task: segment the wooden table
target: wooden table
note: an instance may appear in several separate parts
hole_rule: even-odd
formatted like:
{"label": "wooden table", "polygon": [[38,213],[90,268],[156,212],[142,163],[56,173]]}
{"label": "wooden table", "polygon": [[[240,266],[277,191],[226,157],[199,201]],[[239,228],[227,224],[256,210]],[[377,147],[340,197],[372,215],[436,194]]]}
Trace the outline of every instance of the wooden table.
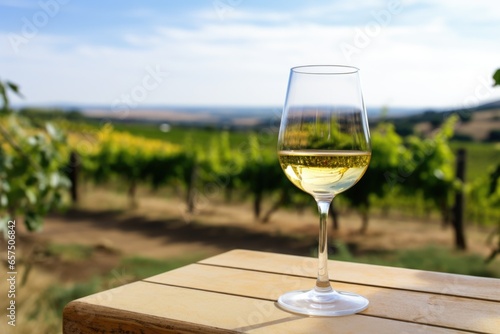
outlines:
{"label": "wooden table", "polygon": [[362,294],[370,300],[369,308],[359,314],[340,317],[310,317],[293,314],[283,311],[276,306],[277,297],[284,291],[313,288],[315,277],[317,259],[244,250],[234,250],[169,272],[73,301],[66,306],[63,317],[64,333],[246,333],[478,333],[500,333],[500,280],[467,276],[334,261],[330,261],[329,267],[333,288]]}

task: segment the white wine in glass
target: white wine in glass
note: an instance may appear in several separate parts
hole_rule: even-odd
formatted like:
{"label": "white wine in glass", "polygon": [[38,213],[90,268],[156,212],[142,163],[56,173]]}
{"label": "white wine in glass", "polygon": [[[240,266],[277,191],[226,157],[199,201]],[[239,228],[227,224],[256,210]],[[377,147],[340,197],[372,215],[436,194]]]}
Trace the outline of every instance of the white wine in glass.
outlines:
{"label": "white wine in glass", "polygon": [[327,266],[328,257],[327,248],[327,217],[330,204],[335,196],[353,186],[363,175],[368,167],[371,156],[371,144],[367,116],[359,80],[358,69],[354,67],[335,65],[310,65],[291,68],[286,99],[281,121],[278,142],[278,155],[280,164],[287,177],[295,186],[314,197],[318,205],[320,219],[318,257],[318,275],[314,289],[287,292],[279,297],[278,305],[285,310],[297,313],[316,316],[337,316],[357,313],[367,308],[369,303],[367,299],[353,293],[333,290],[330,283]]}

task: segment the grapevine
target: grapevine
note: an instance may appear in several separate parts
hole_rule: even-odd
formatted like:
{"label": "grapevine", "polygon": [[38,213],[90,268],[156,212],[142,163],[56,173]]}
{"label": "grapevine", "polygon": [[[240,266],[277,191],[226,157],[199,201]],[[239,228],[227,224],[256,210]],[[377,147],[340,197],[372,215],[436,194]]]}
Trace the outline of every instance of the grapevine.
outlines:
{"label": "grapevine", "polygon": [[65,174],[65,169],[67,162],[65,151],[65,134],[48,122],[42,127],[34,126],[29,120],[18,115],[10,110],[8,92],[19,93],[18,86],[12,83],[0,81],[0,94],[3,102],[0,118],[0,132],[3,140],[0,146],[0,227],[4,232],[7,225],[7,221],[15,219],[19,216],[24,218],[24,223],[28,230],[37,230],[41,228],[43,223],[43,217],[54,209],[63,207],[65,203],[65,195],[70,185],[69,181]]}

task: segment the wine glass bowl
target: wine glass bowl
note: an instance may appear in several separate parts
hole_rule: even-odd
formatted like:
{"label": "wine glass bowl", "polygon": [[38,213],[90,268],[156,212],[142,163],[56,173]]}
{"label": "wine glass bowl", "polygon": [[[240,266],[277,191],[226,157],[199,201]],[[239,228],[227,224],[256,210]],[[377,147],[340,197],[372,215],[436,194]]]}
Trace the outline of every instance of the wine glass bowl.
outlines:
{"label": "wine glass bowl", "polygon": [[370,136],[366,111],[363,100],[358,71],[356,67],[333,65],[309,65],[291,68],[287,93],[278,136],[278,158],[282,169],[289,180],[300,189],[309,194],[317,201],[320,218],[318,257],[318,276],[315,287],[310,290],[291,291],[279,297],[278,304],[283,309],[297,313],[321,316],[334,316],[352,314],[364,310],[368,305],[368,299],[352,293],[335,291],[330,284],[327,267],[327,230],[326,225],[329,206],[336,195],[352,187],[363,175],[368,167],[371,156]]}

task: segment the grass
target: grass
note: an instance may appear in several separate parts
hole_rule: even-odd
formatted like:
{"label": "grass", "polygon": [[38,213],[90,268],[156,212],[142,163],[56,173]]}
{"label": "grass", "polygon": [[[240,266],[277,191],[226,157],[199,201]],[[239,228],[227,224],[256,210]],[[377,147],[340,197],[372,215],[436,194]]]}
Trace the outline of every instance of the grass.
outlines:
{"label": "grass", "polygon": [[[189,142],[199,145],[207,149],[212,142],[212,138],[217,135],[220,135],[221,130],[208,127],[196,127],[174,126],[167,132],[161,132],[159,124],[129,123],[113,123],[113,128],[119,131],[128,132],[134,135],[140,136],[151,139],[156,139],[168,141],[175,144],[183,145]],[[229,131],[230,141],[232,148],[236,149],[248,141],[248,136],[251,131]],[[98,122],[92,121],[87,121],[86,123],[99,128],[102,125]],[[272,145],[273,149],[275,148],[274,141]]]}
{"label": "grass", "polygon": [[343,261],[347,261],[413,269],[442,272],[466,275],[487,277],[500,278],[500,266],[493,264],[485,264],[485,257],[475,254],[468,254],[436,246],[429,246],[418,249],[411,249],[392,251],[374,254],[364,254],[356,256],[351,253],[346,245],[342,243],[336,243],[336,251],[332,259]]}
{"label": "grass", "polygon": [[[39,297],[36,308],[29,315],[29,319],[33,321],[42,321],[51,329],[60,325],[60,321],[64,307],[71,301],[86,296],[105,290],[158,274],[192,263],[204,257],[203,255],[190,254],[185,256],[166,260],[161,260],[139,257],[126,257],[122,259],[119,265],[108,274],[104,276],[96,276],[89,280],[84,282],[79,282],[64,286],[60,284],[53,284]],[[79,245],[56,245],[52,247],[59,251],[80,249]]]}
{"label": "grass", "polygon": [[184,257],[176,258],[165,261],[141,257],[130,257],[124,258],[116,269],[116,271],[124,273],[131,276],[135,279],[141,279],[155,275],[178,268],[197,261],[204,257],[200,255],[188,255]]}
{"label": "grass", "polygon": [[60,244],[50,243],[47,248],[48,255],[55,256],[65,261],[71,261],[84,260],[89,258],[92,256],[93,248],[92,246],[77,244]]}
{"label": "grass", "polygon": [[[99,291],[102,284],[102,279],[98,277],[95,277],[88,281],[76,283],[69,286],[63,286],[56,284],[49,287],[40,297],[38,302],[39,306],[30,314],[30,320],[36,320],[41,317],[44,318],[63,315],[61,314],[66,304],[73,300],[90,295]],[[47,313],[54,313],[52,314],[45,314]]]}
{"label": "grass", "polygon": [[500,164],[500,143],[463,142],[451,142],[452,149],[456,150],[459,148],[466,148],[466,181],[472,181],[483,176],[490,171],[489,169],[496,165]]}

